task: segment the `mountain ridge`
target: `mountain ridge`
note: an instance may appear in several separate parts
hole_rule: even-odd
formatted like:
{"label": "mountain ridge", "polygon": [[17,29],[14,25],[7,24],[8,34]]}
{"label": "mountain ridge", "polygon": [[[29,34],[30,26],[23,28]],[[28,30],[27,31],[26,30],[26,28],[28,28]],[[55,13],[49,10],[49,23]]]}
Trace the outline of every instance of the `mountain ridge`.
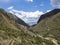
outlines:
{"label": "mountain ridge", "polygon": [[[37,23],[38,23],[42,20],[49,17],[53,16],[59,12],[60,12],[60,9],[53,9],[55,10],[51,10],[51,11],[44,14],[40,16],[40,17]],[[52,14],[52,15],[51,16],[51,14]]]}
{"label": "mountain ridge", "polygon": [[[60,34],[60,12],[58,10],[57,13],[54,14],[54,15],[50,17],[50,16],[47,18],[47,16],[43,18],[42,20],[39,21],[39,23],[37,23],[38,24],[30,27],[28,27],[26,25],[24,26],[24,24],[20,24],[25,22],[21,22],[21,20],[17,17],[16,16],[3,10],[0,10],[0,45],[60,45],[60,35],[59,34]],[[47,15],[50,15],[50,14],[52,15],[53,12],[49,14],[49,13]],[[21,23],[20,23],[21,22]]]}
{"label": "mountain ridge", "polygon": [[[60,34],[60,9],[56,9],[56,10],[54,10],[51,12],[51,11],[45,14],[43,16],[42,15],[38,22],[37,25],[34,26],[33,28],[31,28],[31,31],[34,32],[36,35],[37,33],[45,37],[51,37],[52,38],[52,37],[57,40],[58,43],[58,45],[60,45],[60,35],[59,34]],[[48,14],[46,15],[46,14]],[[49,15],[47,16],[47,15]],[[43,18],[43,17],[45,17]],[[57,11],[56,11],[57,10]],[[51,13],[50,12],[51,12]],[[53,13],[54,12],[54,13]],[[53,13],[53,14],[52,13]],[[46,16],[45,15],[46,15]]]}
{"label": "mountain ridge", "polygon": [[29,27],[29,25],[25,23],[22,19],[19,18],[15,15],[7,12],[3,9],[0,9],[0,13],[4,12],[2,13],[4,14],[8,17],[7,18],[15,20],[17,22],[22,25]]}

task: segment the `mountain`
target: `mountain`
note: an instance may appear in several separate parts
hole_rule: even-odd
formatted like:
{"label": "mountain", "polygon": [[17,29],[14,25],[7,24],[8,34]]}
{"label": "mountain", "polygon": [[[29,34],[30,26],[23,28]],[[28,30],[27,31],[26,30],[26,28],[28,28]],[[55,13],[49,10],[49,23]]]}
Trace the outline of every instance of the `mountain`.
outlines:
{"label": "mountain", "polygon": [[[28,27],[30,26],[28,25],[22,20],[16,16],[12,14],[7,12],[3,9],[0,9],[0,45],[60,45],[60,34],[59,36],[60,32],[60,12],[58,12],[52,16],[48,17],[45,18],[38,22],[38,24],[32,27],[33,26]],[[50,15],[48,13],[50,13],[49,11],[47,14]],[[52,12],[53,14],[53,11]],[[40,20],[40,19],[39,18],[39,20]],[[46,24],[45,25],[45,23],[46,23]]]}
{"label": "mountain", "polygon": [[58,45],[59,44],[60,45],[60,9],[55,9],[51,11],[45,14],[44,14],[39,18],[38,22],[37,26],[36,24],[33,28],[29,29],[36,34],[38,33],[38,34],[43,36],[44,37],[50,37],[47,39],[52,38],[54,38],[58,44],[55,44]]}
{"label": "mountain", "polygon": [[30,25],[27,24],[21,19],[14,15],[10,13],[6,13],[3,9],[0,9],[1,14],[2,13],[4,13],[5,16],[6,14],[7,18],[12,19],[16,21],[20,24],[28,27]]}
{"label": "mountain", "polygon": [[38,35],[30,31],[29,32],[29,27],[27,27],[25,22],[19,18],[12,14],[7,12],[3,9],[0,9],[0,45],[43,45],[48,44],[46,45],[50,44],[48,45],[53,44],[55,44],[50,41],[38,36]]}
{"label": "mountain", "polygon": [[38,23],[42,20],[49,17],[53,16],[59,12],[60,12],[60,9],[55,9],[51,11],[45,14],[44,14],[39,18]]}

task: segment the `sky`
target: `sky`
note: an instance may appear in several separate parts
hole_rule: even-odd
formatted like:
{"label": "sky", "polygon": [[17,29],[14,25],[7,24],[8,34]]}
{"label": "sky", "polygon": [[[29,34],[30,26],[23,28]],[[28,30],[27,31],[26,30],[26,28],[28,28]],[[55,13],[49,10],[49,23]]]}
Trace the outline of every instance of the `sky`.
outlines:
{"label": "sky", "polygon": [[56,8],[60,8],[60,0],[0,0],[0,8],[2,8],[6,10],[6,11],[16,15],[17,16],[23,20],[27,23],[29,24],[32,23],[37,23],[38,20],[41,15],[52,10]]}
{"label": "sky", "polygon": [[11,6],[15,8],[13,9],[21,10],[29,12],[32,12],[38,10],[44,12],[46,12],[48,10],[54,9],[53,8],[51,4],[51,0],[0,0],[0,8],[3,8],[7,10],[7,8]]}

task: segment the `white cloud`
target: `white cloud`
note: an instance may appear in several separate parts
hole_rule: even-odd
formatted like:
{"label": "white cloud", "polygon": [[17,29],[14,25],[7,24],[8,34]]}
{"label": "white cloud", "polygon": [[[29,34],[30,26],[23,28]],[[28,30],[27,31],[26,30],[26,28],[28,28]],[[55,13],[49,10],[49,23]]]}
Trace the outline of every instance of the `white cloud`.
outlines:
{"label": "white cloud", "polygon": [[47,12],[50,12],[52,10],[47,10]]}
{"label": "white cloud", "polygon": [[8,11],[13,14],[15,13],[12,11]]}
{"label": "white cloud", "polygon": [[42,14],[44,13],[39,11],[31,12],[26,12],[22,11],[21,13],[22,15],[26,15],[28,17],[37,17]]}
{"label": "white cloud", "polygon": [[13,9],[13,6],[11,6],[7,9]]}
{"label": "white cloud", "polygon": [[[18,17],[25,21],[26,23],[30,24],[30,23],[34,22],[34,24],[36,24],[39,18],[39,17],[44,13],[38,10],[33,12],[28,12],[16,10],[11,7],[7,9],[11,10],[9,12],[14,14]],[[33,24],[31,24],[31,25],[32,25]]]}
{"label": "white cloud", "polygon": [[11,0],[0,0],[0,2],[9,2]]}
{"label": "white cloud", "polygon": [[51,0],[51,5],[56,8],[60,8],[60,0]]}
{"label": "white cloud", "polygon": [[32,0],[26,0],[24,1],[33,2],[33,0]]}

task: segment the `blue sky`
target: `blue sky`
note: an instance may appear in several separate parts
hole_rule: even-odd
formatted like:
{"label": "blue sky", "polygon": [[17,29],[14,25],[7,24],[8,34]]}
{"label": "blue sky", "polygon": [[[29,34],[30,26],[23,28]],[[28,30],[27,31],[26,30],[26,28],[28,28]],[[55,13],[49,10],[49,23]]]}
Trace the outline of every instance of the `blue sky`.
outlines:
{"label": "blue sky", "polygon": [[27,23],[31,25],[34,24],[36,24],[41,15],[52,10],[56,8],[60,8],[60,0],[0,0],[0,8],[2,8],[6,10],[6,11],[11,13],[15,15]]}
{"label": "blue sky", "polygon": [[6,11],[8,7],[12,6],[16,9],[19,10],[28,11],[29,12],[38,10],[41,11],[46,12],[48,10],[54,9],[54,7],[52,7],[51,2],[50,0],[29,0],[31,1],[27,0],[4,0],[6,1],[3,0],[1,1],[0,2],[0,8],[4,8]]}

